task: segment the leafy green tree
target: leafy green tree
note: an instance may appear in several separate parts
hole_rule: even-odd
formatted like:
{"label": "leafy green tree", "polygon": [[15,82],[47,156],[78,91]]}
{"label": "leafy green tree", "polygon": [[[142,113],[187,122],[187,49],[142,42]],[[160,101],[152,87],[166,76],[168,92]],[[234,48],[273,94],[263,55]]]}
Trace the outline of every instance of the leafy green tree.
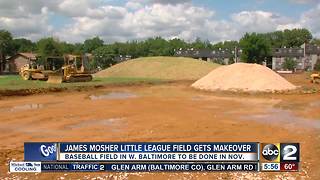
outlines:
{"label": "leafy green tree", "polygon": [[283,31],[277,31],[263,34],[264,37],[270,42],[271,46],[276,48],[287,47],[299,47],[304,43],[308,43],[311,41],[312,37],[312,35],[310,31],[306,29],[295,29],[289,30],[287,29]]}
{"label": "leafy green tree", "polygon": [[93,37],[95,38],[85,40],[84,43],[84,44],[83,48],[86,53],[91,53],[96,49],[102,46],[103,46],[104,42],[103,40],[98,37]]}
{"label": "leafy green tree", "polygon": [[60,49],[63,54],[82,54],[80,53],[75,53],[75,45],[70,43],[65,42],[61,42],[60,44],[59,42]]}
{"label": "leafy green tree", "polygon": [[309,43],[312,39],[312,35],[310,31],[306,29],[295,29],[291,30],[284,30],[283,34],[284,36],[285,41],[285,45],[288,47],[299,47],[304,43]]}
{"label": "leafy green tree", "polygon": [[81,43],[75,43],[74,46],[73,53],[76,54],[81,54],[85,53],[84,49],[84,45]]}
{"label": "leafy green tree", "polygon": [[202,41],[198,36],[195,41],[191,43],[191,45],[190,46],[195,49],[203,49],[208,48],[208,44],[207,43]]}
{"label": "leafy green tree", "polygon": [[168,41],[170,49],[169,55],[172,55],[170,56],[174,55],[175,52],[173,51],[180,49],[180,48],[184,49],[188,47],[188,44],[183,40],[176,38]]}
{"label": "leafy green tree", "polygon": [[41,39],[37,42],[38,56],[39,54],[41,58],[39,62],[40,64],[44,63],[44,62],[47,57],[54,56],[62,56],[63,54],[63,50],[62,52],[61,47],[58,41],[57,42],[54,38],[50,37],[51,38],[43,38]]}
{"label": "leafy green tree", "polygon": [[319,71],[320,71],[320,58],[318,58],[316,63],[314,67],[314,70]]}
{"label": "leafy green tree", "polygon": [[144,42],[146,41],[131,41],[128,45],[128,55],[130,55],[134,58],[141,57],[149,56],[149,52],[150,48],[147,43]]}
{"label": "leafy green tree", "polygon": [[280,48],[285,46],[289,46],[285,43],[288,41],[285,40],[284,33],[283,31],[274,31],[276,32],[272,32],[264,34],[262,35],[267,39],[265,40],[269,41],[271,46],[275,48]]}
{"label": "leafy green tree", "polygon": [[143,46],[141,45],[141,49],[138,48],[139,44],[139,42],[135,41],[128,41],[128,42],[121,44],[118,45],[123,47],[121,48],[119,47],[118,53],[122,55],[130,55],[134,58],[138,57],[143,56],[146,54],[147,54],[147,49],[145,52],[142,48]]}
{"label": "leafy green tree", "polygon": [[145,44],[148,48],[148,56],[165,56],[170,54],[170,49],[168,41],[160,37],[156,37],[154,38],[149,38],[144,42]]}
{"label": "leafy green tree", "polygon": [[287,70],[291,70],[294,71],[297,65],[297,62],[291,58],[285,58],[285,60],[283,64],[282,65],[283,69]]}
{"label": "leafy green tree", "polygon": [[22,52],[31,52],[36,50],[36,46],[35,43],[34,43],[30,40],[23,38],[19,38],[17,39],[13,39],[13,45],[15,53]]}
{"label": "leafy green tree", "polygon": [[242,53],[241,58],[244,62],[251,63],[256,63],[261,64],[264,60],[267,57],[271,55],[271,47],[269,43],[262,35],[254,33],[248,34],[250,33],[246,33],[241,39],[240,42],[240,46],[242,49]]}
{"label": "leafy green tree", "polygon": [[4,70],[5,66],[5,60],[7,55],[11,55],[13,51],[13,46],[12,37],[11,33],[5,30],[0,30],[0,72]]}
{"label": "leafy green tree", "polygon": [[315,45],[320,46],[320,39],[315,38],[310,42]]}
{"label": "leafy green tree", "polygon": [[94,59],[92,62],[91,66],[95,68],[97,67],[106,68],[114,64],[116,64],[115,63],[114,59],[116,55],[114,50],[112,46],[113,45],[105,45],[98,48],[93,51]]}
{"label": "leafy green tree", "polygon": [[38,51],[41,56],[60,56],[62,55],[62,51],[59,42],[55,40],[51,37],[49,38],[44,38],[40,39],[37,43],[37,47]]}
{"label": "leafy green tree", "polygon": [[214,49],[218,49],[222,48],[220,49],[226,49],[233,50],[236,48],[234,47],[239,47],[239,42],[237,41],[225,41],[223,42],[219,42],[213,45],[212,48]]}

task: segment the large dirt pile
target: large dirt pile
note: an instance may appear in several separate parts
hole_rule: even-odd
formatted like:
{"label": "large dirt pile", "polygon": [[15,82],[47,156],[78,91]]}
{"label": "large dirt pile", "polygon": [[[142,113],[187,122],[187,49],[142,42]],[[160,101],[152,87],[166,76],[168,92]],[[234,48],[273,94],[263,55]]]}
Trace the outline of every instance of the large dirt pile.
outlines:
{"label": "large dirt pile", "polygon": [[194,59],[190,58],[178,57],[143,57],[145,58],[140,58],[126,61],[115,65],[111,67],[101,71],[95,74],[96,77],[118,77],[141,78],[153,78],[157,79],[180,80],[196,80],[202,77],[210,72],[214,69],[220,65],[208,62]]}
{"label": "large dirt pile", "polygon": [[264,66],[256,64],[238,63],[234,64],[220,67],[215,69],[205,76],[194,83],[192,87],[199,89],[207,90],[212,91],[246,91],[268,92],[281,91],[286,91],[295,89],[296,87],[285,79],[270,69]]}

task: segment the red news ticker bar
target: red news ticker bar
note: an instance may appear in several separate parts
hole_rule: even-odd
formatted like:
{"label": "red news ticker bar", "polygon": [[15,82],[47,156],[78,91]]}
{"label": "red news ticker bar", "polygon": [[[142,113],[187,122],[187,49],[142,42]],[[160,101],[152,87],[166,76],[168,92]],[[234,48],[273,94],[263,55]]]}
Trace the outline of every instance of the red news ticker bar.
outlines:
{"label": "red news ticker bar", "polygon": [[299,167],[299,163],[295,162],[293,162],[287,163],[283,162],[281,163],[280,164],[280,171],[298,171]]}

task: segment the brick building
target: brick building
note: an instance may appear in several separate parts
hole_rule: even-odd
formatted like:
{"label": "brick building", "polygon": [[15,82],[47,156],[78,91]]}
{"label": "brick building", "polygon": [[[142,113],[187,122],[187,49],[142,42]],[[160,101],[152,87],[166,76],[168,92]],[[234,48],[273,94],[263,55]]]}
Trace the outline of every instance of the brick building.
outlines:
{"label": "brick building", "polygon": [[8,58],[6,63],[4,72],[12,73],[16,73],[19,72],[20,68],[24,66],[25,64],[29,64],[30,62],[38,60],[37,59],[37,54],[31,53],[17,53],[17,54],[9,58]]}
{"label": "brick building", "polygon": [[297,63],[296,70],[306,70],[310,71],[314,69],[314,67],[317,62],[317,60],[320,60],[320,46],[313,45],[311,44],[304,44],[300,46],[302,47],[296,48],[274,48],[272,51],[272,69],[275,70],[284,70],[283,68],[283,64],[287,58],[292,58]]}

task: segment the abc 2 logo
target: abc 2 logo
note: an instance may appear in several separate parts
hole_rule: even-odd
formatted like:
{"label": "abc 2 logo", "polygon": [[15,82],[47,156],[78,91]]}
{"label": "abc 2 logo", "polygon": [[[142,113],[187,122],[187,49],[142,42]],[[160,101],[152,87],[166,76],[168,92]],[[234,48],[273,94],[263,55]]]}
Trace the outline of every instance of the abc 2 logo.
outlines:
{"label": "abc 2 logo", "polygon": [[299,143],[261,143],[261,151],[260,153],[261,157],[261,161],[266,162],[299,162],[300,160],[300,148]]}

